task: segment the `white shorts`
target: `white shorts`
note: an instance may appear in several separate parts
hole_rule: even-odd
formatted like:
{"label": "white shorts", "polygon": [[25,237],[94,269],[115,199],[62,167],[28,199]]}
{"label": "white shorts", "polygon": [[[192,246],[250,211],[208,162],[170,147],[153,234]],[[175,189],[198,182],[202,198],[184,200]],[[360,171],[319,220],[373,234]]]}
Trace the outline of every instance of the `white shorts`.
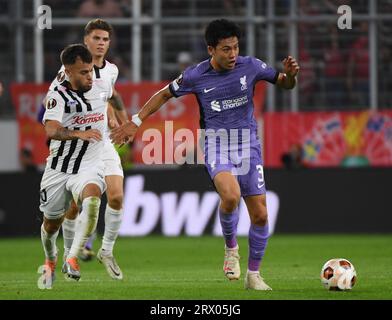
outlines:
{"label": "white shorts", "polygon": [[41,182],[40,191],[40,209],[44,214],[47,219],[59,219],[64,215],[70,204],[70,200],[73,199],[79,205],[81,193],[87,184],[96,184],[100,189],[103,194],[106,189],[106,185],[103,173],[104,170],[103,165],[95,165],[91,169],[82,171],[77,174],[69,174],[54,170],[49,167],[45,169]]}
{"label": "white shorts", "polygon": [[104,147],[102,154],[102,159],[104,163],[104,176],[110,176],[115,175],[123,177],[123,169],[121,163],[120,158],[112,143],[110,141],[106,141]]}

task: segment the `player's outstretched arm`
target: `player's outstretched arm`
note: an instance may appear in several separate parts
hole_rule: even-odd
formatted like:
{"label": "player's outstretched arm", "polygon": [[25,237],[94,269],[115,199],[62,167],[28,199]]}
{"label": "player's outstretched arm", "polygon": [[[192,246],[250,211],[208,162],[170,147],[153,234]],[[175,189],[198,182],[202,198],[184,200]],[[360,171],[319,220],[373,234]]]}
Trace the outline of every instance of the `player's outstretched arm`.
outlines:
{"label": "player's outstretched arm", "polygon": [[173,96],[169,89],[169,85],[168,85],[162,89],[154,94],[147,102],[142,108],[138,114],[133,116],[132,121],[112,130],[110,136],[112,142],[118,144],[122,144],[128,138],[131,143],[134,139],[135,135],[138,128],[144,120],[154,113]]}
{"label": "player's outstretched arm", "polygon": [[291,56],[289,56],[283,60],[284,72],[285,73],[279,73],[277,84],[280,87],[286,89],[292,89],[295,87],[296,83],[297,82],[296,77],[300,69],[300,68],[296,60],[296,59]]}
{"label": "player's outstretched arm", "polygon": [[99,130],[93,129],[85,131],[68,130],[62,126],[60,122],[53,120],[46,120],[45,123],[45,130],[48,138],[62,141],[67,140],[71,140],[80,139],[86,141],[99,141],[103,138]]}

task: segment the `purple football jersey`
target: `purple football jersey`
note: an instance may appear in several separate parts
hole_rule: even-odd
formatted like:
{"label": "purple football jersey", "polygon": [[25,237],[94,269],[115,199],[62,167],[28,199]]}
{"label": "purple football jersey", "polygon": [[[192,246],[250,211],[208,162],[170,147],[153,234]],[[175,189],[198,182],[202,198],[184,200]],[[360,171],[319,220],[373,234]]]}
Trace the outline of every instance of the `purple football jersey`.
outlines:
{"label": "purple football jersey", "polygon": [[[240,187],[242,197],[266,193],[263,171],[263,162],[261,154],[261,147],[257,132],[257,124],[253,113],[254,109],[253,100],[254,88],[257,81],[264,80],[276,84],[279,72],[262,61],[256,58],[247,56],[246,57],[238,56],[234,69],[221,72],[214,70],[209,59],[188,68],[175,80],[169,86],[171,93],[176,97],[188,94],[195,94],[199,103],[200,113],[200,127],[206,130],[204,148],[205,165],[212,180],[219,173],[227,170],[237,177]],[[223,130],[226,134],[214,134]],[[208,134],[208,130],[212,130],[212,135]],[[231,132],[235,132],[234,137]]]}
{"label": "purple football jersey", "polygon": [[188,68],[175,80],[169,86],[171,93],[176,97],[182,96],[188,94],[195,94],[199,103],[200,113],[200,127],[203,129],[248,129],[255,130],[257,126],[253,113],[253,100],[254,88],[257,81],[264,80],[275,84],[277,80],[279,72],[262,61],[256,58],[247,56],[238,56],[236,62],[235,69],[221,72],[214,70],[210,63],[210,59],[204,61],[194,66]]}

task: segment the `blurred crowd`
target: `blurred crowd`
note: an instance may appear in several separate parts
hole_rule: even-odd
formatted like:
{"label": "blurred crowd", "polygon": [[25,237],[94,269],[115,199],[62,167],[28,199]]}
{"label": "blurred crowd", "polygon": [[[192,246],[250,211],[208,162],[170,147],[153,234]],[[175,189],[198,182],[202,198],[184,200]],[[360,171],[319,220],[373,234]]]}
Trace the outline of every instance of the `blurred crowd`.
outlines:
{"label": "blurred crowd", "polygon": [[[354,20],[352,30],[341,31],[337,27],[335,21],[320,23],[315,20],[298,22],[298,60],[301,67],[299,78],[299,102],[300,110],[333,110],[362,109],[369,107],[369,23]],[[203,24],[189,23],[184,25],[164,24],[162,30],[162,80],[175,79],[184,68],[208,57],[203,38]],[[44,3],[52,7],[53,18],[76,17],[84,17],[121,18],[132,17],[132,0],[48,0]],[[161,13],[163,17],[210,16],[246,16],[246,0],[236,0],[197,1],[191,0],[162,0]],[[59,53],[66,43],[82,42],[84,29],[80,26],[59,26],[50,30],[45,30],[44,37],[45,66],[44,81],[51,81],[59,68]],[[379,108],[392,108],[390,93],[392,89],[392,78],[383,76],[391,71],[392,66],[389,62],[392,52],[392,41],[390,37],[392,30],[392,22],[384,21],[378,23],[377,48]],[[132,27],[116,25],[108,60],[118,65],[120,72],[118,82],[131,81]],[[336,15],[338,5],[352,5],[354,13],[365,14],[369,13],[368,0],[323,0],[319,1],[299,0],[297,14],[305,16]],[[281,61],[288,53],[290,23],[283,21],[275,24],[276,59],[273,63],[276,68],[281,69]],[[151,65],[152,26],[142,26],[142,40],[143,59],[142,72],[143,80],[151,80],[152,74]],[[15,74],[10,65],[2,63],[0,67],[0,77],[5,91],[0,101],[5,100],[9,103],[11,99],[7,89]],[[266,25],[257,25],[256,56],[266,60]],[[291,2],[287,0],[275,0],[275,13],[277,17],[289,16]],[[276,110],[288,110],[291,106],[289,93],[278,93],[276,100]],[[141,1],[142,16],[153,17],[153,1]],[[14,33],[6,28],[0,28],[0,43],[4,44],[13,40]],[[392,13],[392,0],[383,0],[378,3],[378,12]],[[31,38],[25,40],[26,58],[27,63],[33,61],[33,43]],[[255,1],[255,11],[257,15],[266,15],[267,1]],[[11,11],[11,1],[2,0],[0,4],[0,17]],[[24,2],[25,18],[30,16],[32,2]],[[33,81],[33,74],[31,70],[26,73],[26,81]],[[15,59],[2,52],[0,59]],[[246,37],[244,37],[241,49],[245,55]],[[0,118],[4,112],[0,109]],[[241,25],[245,31],[245,25]]]}

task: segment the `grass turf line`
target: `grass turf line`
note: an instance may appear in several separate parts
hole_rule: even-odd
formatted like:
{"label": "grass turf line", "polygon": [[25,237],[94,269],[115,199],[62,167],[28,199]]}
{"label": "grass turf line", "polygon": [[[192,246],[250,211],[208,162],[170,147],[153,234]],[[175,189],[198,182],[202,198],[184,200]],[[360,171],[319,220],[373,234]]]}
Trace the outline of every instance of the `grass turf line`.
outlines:
{"label": "grass turf line", "polygon": [[[111,280],[102,265],[96,260],[86,263],[81,262],[82,281],[78,282],[65,281],[61,273],[61,248],[55,282],[53,290],[39,290],[37,286],[37,269],[44,259],[40,238],[8,239],[0,239],[0,251],[2,255],[0,262],[0,299],[158,299],[200,299],[213,300],[262,299],[392,299],[392,277],[392,235],[281,235],[277,234],[270,238],[262,266],[262,275],[267,283],[274,289],[270,292],[247,291],[243,288],[248,256],[246,238],[239,238],[242,274],[240,280],[230,282],[224,278],[222,269],[223,261],[223,239],[218,237],[181,237],[175,238],[156,236],[133,238],[119,238],[115,247],[115,256],[124,274],[124,281]],[[353,290],[348,292],[330,292],[322,287],[319,277],[322,265],[329,259],[339,257],[349,259],[357,269],[358,280]],[[96,252],[101,242],[98,238],[94,244]],[[57,247],[62,248],[62,243],[60,238]]]}

